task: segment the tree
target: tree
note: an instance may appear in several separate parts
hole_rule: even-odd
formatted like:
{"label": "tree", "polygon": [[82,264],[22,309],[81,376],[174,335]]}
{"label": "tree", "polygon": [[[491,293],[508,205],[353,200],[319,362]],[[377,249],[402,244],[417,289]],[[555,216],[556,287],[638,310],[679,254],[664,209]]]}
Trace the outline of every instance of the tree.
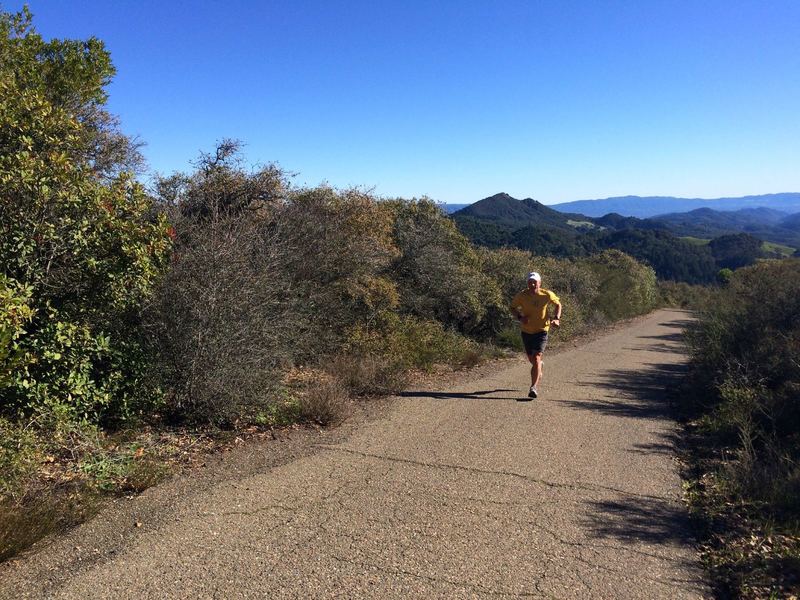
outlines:
{"label": "tree", "polygon": [[29,9],[25,6],[20,13],[0,13],[0,62],[3,78],[16,92],[26,97],[37,96],[56,109],[65,111],[80,126],[75,130],[69,154],[73,159],[86,161],[96,176],[109,180],[124,172],[141,172],[144,167],[144,159],[140,151],[142,143],[121,133],[119,119],[105,108],[108,97],[106,89],[115,74],[115,69],[102,41],[93,37],[86,40],[44,40],[34,29]]}
{"label": "tree", "polygon": [[763,254],[761,249],[762,241],[746,233],[719,236],[709,242],[709,247],[719,268],[735,269],[754,264]]}
{"label": "tree", "polygon": [[[112,177],[112,172],[123,167],[103,149],[104,134],[109,132],[102,118],[106,96],[104,88],[113,72],[108,55],[97,40],[44,42],[32,28],[30,15],[26,9],[15,15],[0,13],[0,274],[7,289],[23,290],[30,317],[15,334],[15,360],[25,362],[0,388],[0,408],[49,413],[89,419],[126,417],[156,396],[147,374],[146,346],[138,313],[161,273],[170,245],[166,221],[154,215],[152,202],[128,172]],[[7,348],[0,352],[0,358],[9,354]]]}
{"label": "tree", "polygon": [[489,310],[493,307],[506,309],[497,284],[483,272],[480,256],[466,237],[459,232],[453,221],[445,216],[434,202],[424,198],[417,201],[392,201],[386,205],[393,213],[393,237],[400,254],[391,267],[391,278],[398,283],[401,300],[401,309],[424,319],[437,320],[447,326],[466,333],[481,331]]}

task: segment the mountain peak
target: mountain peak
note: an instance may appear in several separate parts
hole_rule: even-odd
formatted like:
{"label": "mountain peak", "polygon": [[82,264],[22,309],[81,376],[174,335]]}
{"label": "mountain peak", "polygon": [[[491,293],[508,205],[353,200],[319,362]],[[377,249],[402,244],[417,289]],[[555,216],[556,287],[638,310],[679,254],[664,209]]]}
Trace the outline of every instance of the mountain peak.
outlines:
{"label": "mountain peak", "polygon": [[452,214],[456,217],[469,217],[511,225],[520,226],[524,224],[536,224],[572,230],[572,228],[566,224],[567,216],[544,205],[532,198],[527,198],[520,200],[514,198],[505,192],[502,192],[478,201]]}

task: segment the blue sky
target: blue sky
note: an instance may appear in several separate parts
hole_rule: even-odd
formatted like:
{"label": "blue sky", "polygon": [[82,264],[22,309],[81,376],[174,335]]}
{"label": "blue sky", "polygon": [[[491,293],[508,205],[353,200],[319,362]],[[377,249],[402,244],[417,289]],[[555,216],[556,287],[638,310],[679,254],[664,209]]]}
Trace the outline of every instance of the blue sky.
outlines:
{"label": "blue sky", "polygon": [[[294,174],[297,185],[365,186],[381,196],[430,197],[442,202],[467,203],[501,191],[550,203],[629,194],[716,197],[800,190],[800,4],[797,0],[575,1],[281,1],[102,1],[30,0],[35,26],[46,37],[84,38],[93,35],[104,40],[119,71],[110,89],[110,109],[121,117],[124,131],[141,137],[151,169],[161,173],[190,169],[191,161],[225,137],[242,139],[251,164],[275,162]],[[0,2],[4,11],[17,10],[23,2]]]}

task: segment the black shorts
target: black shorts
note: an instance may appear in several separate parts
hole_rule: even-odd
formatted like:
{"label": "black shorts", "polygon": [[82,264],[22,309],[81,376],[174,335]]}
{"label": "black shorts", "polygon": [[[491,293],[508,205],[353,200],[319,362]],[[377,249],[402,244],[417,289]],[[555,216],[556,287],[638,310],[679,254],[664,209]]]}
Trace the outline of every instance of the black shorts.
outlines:
{"label": "black shorts", "polygon": [[526,354],[531,355],[543,353],[547,343],[548,337],[548,331],[543,331],[535,333],[527,333],[523,331],[521,333]]}

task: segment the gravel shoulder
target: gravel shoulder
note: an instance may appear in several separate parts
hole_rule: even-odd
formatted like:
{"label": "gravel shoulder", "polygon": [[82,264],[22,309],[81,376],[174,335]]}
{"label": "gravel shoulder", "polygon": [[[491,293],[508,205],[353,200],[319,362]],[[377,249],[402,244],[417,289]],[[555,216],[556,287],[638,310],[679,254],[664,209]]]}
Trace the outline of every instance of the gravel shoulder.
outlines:
{"label": "gravel shoulder", "polygon": [[480,597],[487,596],[673,598],[708,597],[684,508],[673,447],[676,431],[665,390],[681,377],[685,364],[679,333],[689,317],[685,312],[662,310],[583,342],[546,353],[541,399],[521,402],[530,380],[525,359],[499,361],[441,380],[422,380],[398,397],[368,406],[342,426],[329,431],[302,430],[262,443],[249,443],[131,499],[121,499],[91,521],[29,555],[0,567],[0,598],[357,597]]}

